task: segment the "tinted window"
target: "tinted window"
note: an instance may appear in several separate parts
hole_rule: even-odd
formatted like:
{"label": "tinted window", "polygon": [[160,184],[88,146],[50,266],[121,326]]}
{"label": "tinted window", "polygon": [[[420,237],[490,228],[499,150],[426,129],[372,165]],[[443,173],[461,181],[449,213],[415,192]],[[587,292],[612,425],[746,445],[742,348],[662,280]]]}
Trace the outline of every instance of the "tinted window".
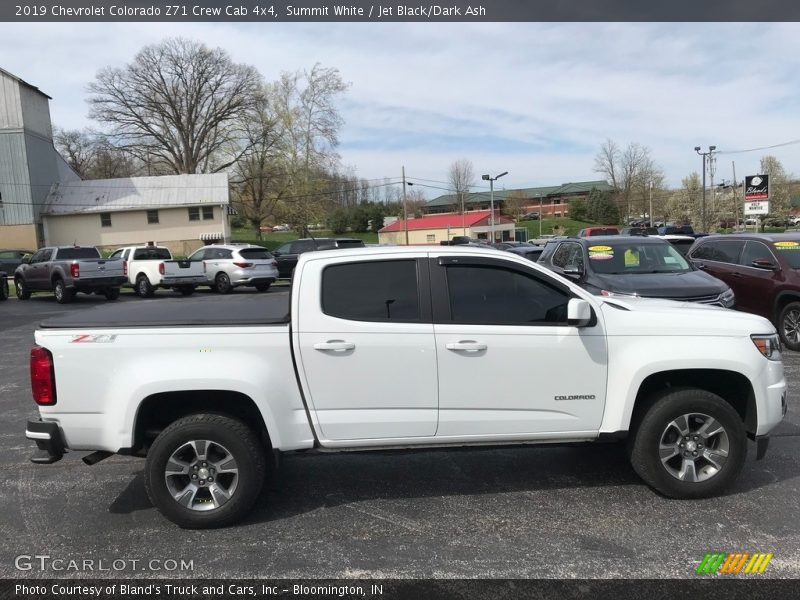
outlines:
{"label": "tinted window", "polygon": [[669,243],[680,253],[685,256],[694,243],[694,240],[669,240]]}
{"label": "tinted window", "polygon": [[544,281],[524,273],[501,267],[477,265],[449,265],[446,270],[452,321],[458,323],[510,324],[566,323],[569,295]]}
{"label": "tinted window", "polygon": [[800,242],[787,240],[783,241],[776,241],[772,243],[775,250],[789,265],[792,269],[800,269]]}
{"label": "tinted window", "polygon": [[291,252],[291,248],[292,244],[291,243],[287,243],[282,245],[278,248],[275,251],[276,254],[290,254]]}
{"label": "tinted window", "polygon": [[114,259],[118,258],[122,258],[122,256],[124,252],[124,250],[120,249],[111,254],[109,258]]}
{"label": "tinted window", "polygon": [[316,249],[315,243],[311,240],[301,240],[293,243],[292,248],[292,253],[298,254],[309,251],[312,251]]}
{"label": "tinted window", "polygon": [[133,260],[170,260],[171,256],[169,250],[166,248],[149,247],[147,248],[140,248],[135,250],[134,253]]}
{"label": "tinted window", "polygon": [[726,241],[720,240],[718,241],[708,242],[704,243],[692,253],[691,258],[701,260],[705,260],[736,264],[740,254],[744,245],[743,241],[728,240]]}
{"label": "tinted window", "polygon": [[51,254],[52,249],[43,249],[36,252],[31,258],[30,263],[34,263],[43,262],[48,260]]}
{"label": "tinted window", "polygon": [[363,240],[343,240],[339,239],[341,240],[336,240],[336,244],[338,248],[348,248],[365,247]]}
{"label": "tinted window", "polygon": [[740,264],[746,266],[752,266],[752,262],[755,260],[767,260],[776,264],[776,260],[766,245],[757,241],[747,241],[740,259]]}
{"label": "tinted window", "polygon": [[365,263],[351,263],[329,266],[323,271],[322,286],[322,307],[324,314],[349,320],[364,321],[420,321],[416,262],[412,260],[399,260],[397,261],[376,261]]}
{"label": "tinted window", "polygon": [[583,269],[583,250],[579,244],[573,243],[563,243],[559,247],[553,255],[552,264],[561,268],[565,268],[568,266],[574,266]]}
{"label": "tinted window", "polygon": [[84,248],[66,248],[58,249],[57,254],[57,259],[65,259],[69,260],[76,259],[87,259],[100,258],[100,253],[96,248],[90,247],[86,247]]}
{"label": "tinted window", "polygon": [[215,260],[228,259],[232,258],[232,251],[227,249],[219,248],[206,248],[205,260]]}
{"label": "tinted window", "polygon": [[245,249],[239,250],[239,255],[243,258],[252,260],[265,259],[271,259],[272,255],[266,250],[262,248],[249,248]]}
{"label": "tinted window", "polygon": [[188,260],[193,261],[200,261],[204,260],[205,254],[207,249],[205,248],[201,248],[191,255],[189,256]]}

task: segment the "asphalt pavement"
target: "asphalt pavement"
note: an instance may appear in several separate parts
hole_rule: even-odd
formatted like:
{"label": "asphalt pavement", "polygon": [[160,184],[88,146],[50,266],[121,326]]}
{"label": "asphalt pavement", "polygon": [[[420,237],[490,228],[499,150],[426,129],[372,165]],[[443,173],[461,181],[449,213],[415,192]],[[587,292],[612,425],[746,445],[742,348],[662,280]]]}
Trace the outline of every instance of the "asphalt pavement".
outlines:
{"label": "asphalt pavement", "polygon": [[[323,578],[356,577],[397,578],[585,578],[690,578],[707,552],[766,552],[775,554],[763,577],[800,577],[800,527],[798,523],[800,468],[800,354],[788,352],[785,359],[790,390],[789,411],[783,423],[776,429],[766,459],[755,462],[753,445],[741,478],[728,496],[698,501],[671,500],[654,493],[635,476],[619,445],[539,446],[393,453],[305,454],[286,455],[251,516],[241,524],[223,530],[183,531],[161,517],[148,501],[142,481],[143,459],[114,456],[90,468],[80,461],[81,453],[70,454],[54,465],[38,466],[27,461],[34,446],[24,438],[25,421],[36,414],[28,383],[28,354],[36,324],[47,318],[104,303],[104,298],[80,295],[74,304],[60,307],[49,296],[37,296],[24,303],[13,298],[0,305],[0,492],[0,577],[106,577],[110,576]],[[124,293],[120,301],[149,303],[180,302],[181,297],[161,290],[154,299],[143,300]],[[286,293],[278,287],[268,293]]]}

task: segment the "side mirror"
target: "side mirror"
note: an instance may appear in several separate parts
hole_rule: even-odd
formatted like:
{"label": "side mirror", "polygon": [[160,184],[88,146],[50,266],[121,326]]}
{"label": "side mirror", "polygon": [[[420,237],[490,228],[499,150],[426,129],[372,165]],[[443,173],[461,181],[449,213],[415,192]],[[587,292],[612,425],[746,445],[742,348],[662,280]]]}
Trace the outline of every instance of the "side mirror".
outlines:
{"label": "side mirror", "polygon": [[765,270],[778,270],[778,267],[771,261],[767,259],[755,259],[751,264],[753,267]]}
{"label": "side mirror", "polygon": [[569,299],[567,310],[567,319],[568,325],[579,327],[586,327],[592,320],[593,315],[591,305],[587,300],[575,298]]}
{"label": "side mirror", "polygon": [[573,264],[574,265],[566,265],[562,272],[564,276],[575,279],[579,279],[584,275],[583,269],[578,266]]}
{"label": "side mirror", "polygon": [[274,250],[270,253],[275,257],[277,257],[281,255],[282,254],[281,252],[277,250]]}
{"label": "side mirror", "polygon": [[30,263],[32,256],[33,255],[26,255],[21,259],[21,263],[24,264],[30,264]]}

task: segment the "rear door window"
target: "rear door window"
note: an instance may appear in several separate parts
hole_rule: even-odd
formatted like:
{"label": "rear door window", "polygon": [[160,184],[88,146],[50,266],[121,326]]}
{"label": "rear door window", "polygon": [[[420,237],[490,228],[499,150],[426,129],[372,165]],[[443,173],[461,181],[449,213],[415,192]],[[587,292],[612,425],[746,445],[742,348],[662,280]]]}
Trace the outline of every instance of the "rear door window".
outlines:
{"label": "rear door window", "polygon": [[717,240],[710,242],[705,242],[690,255],[692,259],[713,261],[722,263],[737,264],[744,245],[744,241],[730,240]]}
{"label": "rear door window", "polygon": [[357,263],[348,263],[332,265],[325,268],[322,279],[322,309],[324,313],[331,316],[354,321],[391,322],[417,322],[421,321],[417,267],[417,260],[389,260]]}
{"label": "rear door window", "polygon": [[100,258],[100,253],[96,248],[90,247],[86,247],[82,248],[62,248],[57,250],[57,259],[62,260],[91,259]]}
{"label": "rear door window", "polygon": [[133,260],[171,260],[171,255],[168,249],[166,248],[148,247],[150,248],[139,248],[134,251]]}

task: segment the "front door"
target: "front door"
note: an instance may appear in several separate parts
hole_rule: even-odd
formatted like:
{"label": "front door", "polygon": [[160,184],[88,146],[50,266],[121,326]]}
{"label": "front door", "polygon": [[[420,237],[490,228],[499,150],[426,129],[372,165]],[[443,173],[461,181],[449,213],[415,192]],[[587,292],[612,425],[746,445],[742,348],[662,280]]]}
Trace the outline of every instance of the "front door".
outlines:
{"label": "front door", "polygon": [[598,317],[591,326],[579,328],[567,324],[567,304],[572,295],[569,289],[553,277],[523,266],[511,266],[505,261],[482,258],[443,256],[430,262],[434,304],[434,327],[439,368],[439,425],[436,437],[492,436],[545,437],[549,434],[595,432],[599,429],[604,409],[607,379],[607,348],[603,325]]}
{"label": "front door", "polygon": [[385,260],[355,261],[352,257],[331,262],[330,258],[307,261],[299,284],[299,308],[292,308],[296,315],[295,352],[299,351],[298,368],[307,401],[324,439],[335,441],[433,436],[436,431],[438,405],[436,360],[427,273],[427,262],[406,255],[386,255]]}

